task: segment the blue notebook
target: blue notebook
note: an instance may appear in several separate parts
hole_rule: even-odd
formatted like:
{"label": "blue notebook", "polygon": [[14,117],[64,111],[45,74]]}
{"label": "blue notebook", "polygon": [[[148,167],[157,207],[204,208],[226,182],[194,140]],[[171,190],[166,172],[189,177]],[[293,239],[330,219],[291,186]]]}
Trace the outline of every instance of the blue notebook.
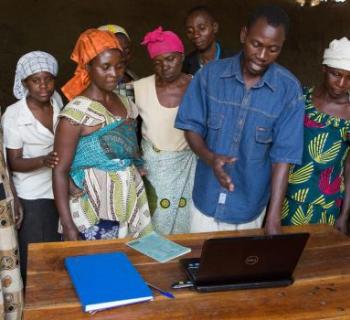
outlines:
{"label": "blue notebook", "polygon": [[103,253],[69,257],[65,258],[65,265],[76,291],[85,312],[89,312],[102,309],[150,300],[153,299],[152,292],[146,284],[144,280],[129,260],[126,254],[122,252],[114,252],[112,253]]}

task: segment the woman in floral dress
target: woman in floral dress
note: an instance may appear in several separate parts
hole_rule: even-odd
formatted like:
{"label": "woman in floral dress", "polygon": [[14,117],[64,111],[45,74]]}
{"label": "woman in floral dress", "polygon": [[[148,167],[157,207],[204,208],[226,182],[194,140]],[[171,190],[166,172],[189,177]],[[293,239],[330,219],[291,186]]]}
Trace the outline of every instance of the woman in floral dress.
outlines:
{"label": "woman in floral dress", "polygon": [[22,313],[24,304],[23,297],[23,284],[20,271],[18,243],[17,238],[17,230],[20,226],[23,218],[23,211],[11,178],[8,173],[8,171],[3,153],[2,132],[0,132],[0,221],[0,320],[18,320],[22,319]]}
{"label": "woman in floral dress", "polygon": [[139,237],[152,231],[151,219],[145,189],[138,169],[143,165],[136,138],[136,125],[137,109],[130,98],[118,95],[113,91],[124,72],[123,52],[117,39],[111,32],[90,29],[81,34],[73,51],[72,58],[78,65],[74,77],[61,89],[70,101],[61,113],[56,132],[54,149],[60,156],[60,160],[53,170],[53,183],[55,199],[60,216],[64,240],[90,240],[122,238],[128,236]]}
{"label": "woman in floral dress", "polygon": [[304,152],[302,164],[291,167],[287,193],[282,212],[282,225],[294,225],[322,223],[333,225],[343,232],[347,233],[347,228],[350,204],[350,160],[349,153],[350,131],[350,103],[349,99],[350,83],[350,42],[347,38],[331,41],[329,48],[325,50],[323,64],[324,80],[320,86],[305,89],[306,107],[304,125]]}

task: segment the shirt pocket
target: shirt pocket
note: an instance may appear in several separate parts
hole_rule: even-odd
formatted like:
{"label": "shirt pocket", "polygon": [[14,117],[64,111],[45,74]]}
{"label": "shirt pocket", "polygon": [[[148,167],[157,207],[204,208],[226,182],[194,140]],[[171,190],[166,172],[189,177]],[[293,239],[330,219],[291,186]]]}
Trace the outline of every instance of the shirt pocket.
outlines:
{"label": "shirt pocket", "polygon": [[208,127],[211,129],[216,130],[221,128],[223,124],[224,115],[222,113],[216,112],[212,112],[214,113],[210,113],[208,119]]}
{"label": "shirt pocket", "polygon": [[214,151],[216,150],[218,146],[218,142],[220,141],[220,136],[222,131],[224,119],[224,114],[219,112],[211,112],[208,117],[207,126],[207,132],[206,141],[209,148]]}
{"label": "shirt pocket", "polygon": [[255,140],[251,147],[253,147],[250,153],[250,159],[255,160],[264,160],[267,158],[273,139],[272,132],[272,128],[260,126],[257,126],[255,130]]}

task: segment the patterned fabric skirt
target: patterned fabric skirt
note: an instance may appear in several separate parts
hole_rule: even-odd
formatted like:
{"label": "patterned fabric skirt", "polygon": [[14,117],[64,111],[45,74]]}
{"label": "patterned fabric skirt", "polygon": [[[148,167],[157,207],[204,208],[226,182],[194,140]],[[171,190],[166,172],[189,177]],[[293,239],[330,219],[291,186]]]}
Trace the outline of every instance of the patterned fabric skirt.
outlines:
{"label": "patterned fabric skirt", "polygon": [[152,216],[152,222],[154,230],[164,235],[179,233],[188,233],[190,221],[190,205],[192,202],[192,193],[195,169],[197,160],[195,155],[191,150],[177,151],[160,151],[154,148],[149,142],[142,140],[142,145],[143,157],[146,162],[145,165],[147,172],[145,183],[150,209]]}
{"label": "patterned fabric skirt", "polygon": [[79,233],[83,241],[84,240],[103,240],[116,239],[118,238],[119,230],[119,222],[115,221],[110,221],[101,219],[99,223]]}
{"label": "patterned fabric skirt", "polygon": [[[87,238],[95,236],[95,231],[99,230],[99,226],[102,221],[114,222],[115,226],[119,226],[115,233],[120,239],[129,236],[136,237],[144,235],[152,231],[151,219],[147,200],[146,193],[142,179],[136,167],[132,166],[122,171],[106,172],[93,168],[87,169],[85,173],[85,181],[84,183],[86,190],[85,194],[77,198],[71,198],[69,203],[73,221],[80,233],[84,234],[88,231]],[[104,223],[101,231],[107,229]]]}
{"label": "patterned fabric skirt", "polygon": [[0,202],[0,319],[11,320],[18,320],[22,319],[23,299],[23,295],[22,291],[23,287],[20,271],[19,258],[19,254],[16,229],[12,217],[11,203],[4,200]]}
{"label": "patterned fabric skirt", "polygon": [[340,214],[340,208],[335,201],[333,205],[324,206],[317,204],[304,203],[296,201],[286,196],[282,211],[282,225],[286,226],[291,225],[318,224],[325,224],[334,225],[336,221]]}

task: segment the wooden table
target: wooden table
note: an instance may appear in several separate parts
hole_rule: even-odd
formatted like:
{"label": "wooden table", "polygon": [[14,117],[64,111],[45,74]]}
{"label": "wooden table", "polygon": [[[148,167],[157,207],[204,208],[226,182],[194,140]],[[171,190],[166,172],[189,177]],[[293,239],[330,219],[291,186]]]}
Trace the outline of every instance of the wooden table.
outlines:
{"label": "wooden table", "polygon": [[[25,320],[34,319],[46,320],[51,319],[77,320],[82,319],[155,319],[159,320],[182,319],[272,319],[301,319],[305,320],[312,319],[350,319],[350,239],[327,225],[312,226],[284,228],[284,232],[310,232],[311,236],[295,272],[295,283],[290,287],[278,288],[232,291],[209,293],[198,293],[192,289],[173,290],[176,299],[168,299],[155,293],[155,299],[150,302],[135,304],[98,312],[94,315],[83,313],[69,277],[64,268],[64,257],[68,256],[98,252],[125,251],[145,280],[168,290],[173,283],[186,277],[177,260],[164,264],[160,264],[124,245],[127,240],[71,242],[33,244],[29,246],[29,255],[26,300],[24,314]],[[256,234],[261,234],[262,230],[251,230],[247,231],[191,234],[170,236],[171,239],[181,244],[192,248],[192,252],[185,257],[199,256],[203,241],[207,238]]]}

